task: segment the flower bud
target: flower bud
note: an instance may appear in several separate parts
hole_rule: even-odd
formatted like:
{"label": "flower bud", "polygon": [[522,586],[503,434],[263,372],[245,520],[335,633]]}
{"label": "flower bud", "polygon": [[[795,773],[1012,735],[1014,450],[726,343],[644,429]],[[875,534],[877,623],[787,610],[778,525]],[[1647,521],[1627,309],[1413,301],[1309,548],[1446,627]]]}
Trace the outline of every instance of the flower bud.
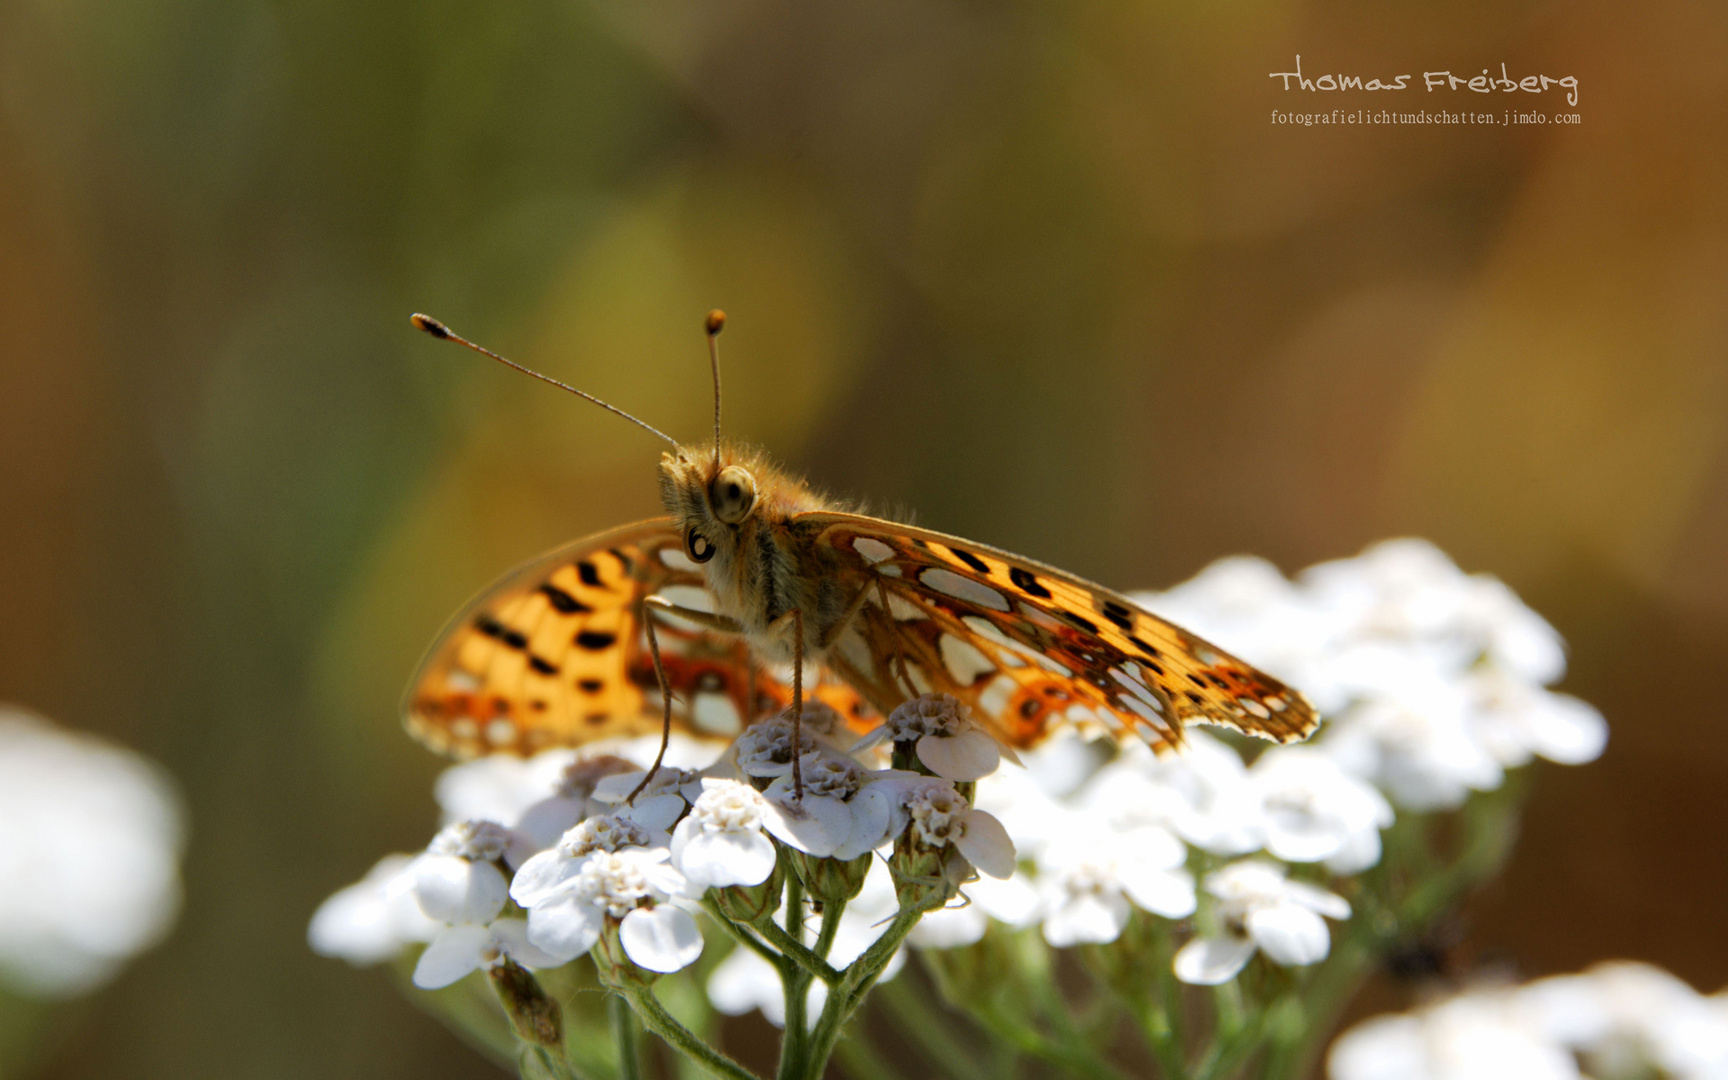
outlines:
{"label": "flower bud", "polygon": [[803,882],[810,900],[824,904],[850,901],[860,893],[875,856],[871,851],[849,860],[813,856],[797,850],[787,850],[793,867]]}
{"label": "flower bud", "polygon": [[780,905],[784,881],[784,861],[778,861],[768,878],[755,886],[731,885],[711,888],[710,893],[725,917],[737,923],[754,924],[773,915]]}
{"label": "flower bud", "polygon": [[524,1041],[533,1045],[551,1048],[561,1047],[563,1039],[561,1011],[557,1002],[551,998],[533,975],[513,960],[506,960],[488,968],[488,976],[516,1034]]}
{"label": "flower bud", "polygon": [[620,990],[630,986],[649,987],[659,978],[659,974],[639,966],[630,959],[620,939],[620,920],[608,916],[597,942],[589,952],[595,962],[599,979],[603,985]]}

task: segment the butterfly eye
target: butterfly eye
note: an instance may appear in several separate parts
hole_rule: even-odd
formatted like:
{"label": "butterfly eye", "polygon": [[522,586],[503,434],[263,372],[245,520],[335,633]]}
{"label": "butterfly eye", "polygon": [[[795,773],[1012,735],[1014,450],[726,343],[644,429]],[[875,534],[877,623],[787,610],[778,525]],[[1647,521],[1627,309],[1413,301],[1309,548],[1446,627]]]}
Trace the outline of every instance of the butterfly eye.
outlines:
{"label": "butterfly eye", "polygon": [[725,524],[737,524],[747,516],[752,508],[756,497],[755,483],[750,473],[740,466],[732,465],[720,470],[710,488],[710,502],[717,518]]}
{"label": "butterfly eye", "polygon": [[704,563],[708,561],[714,556],[716,549],[712,542],[692,527],[686,534],[686,547],[688,555],[695,561],[699,563]]}

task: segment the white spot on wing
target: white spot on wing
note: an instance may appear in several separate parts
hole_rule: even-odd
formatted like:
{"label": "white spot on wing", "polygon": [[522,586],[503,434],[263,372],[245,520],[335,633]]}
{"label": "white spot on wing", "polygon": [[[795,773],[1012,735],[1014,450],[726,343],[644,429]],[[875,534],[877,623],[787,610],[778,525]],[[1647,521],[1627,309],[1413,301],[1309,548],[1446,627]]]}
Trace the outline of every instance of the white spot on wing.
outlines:
{"label": "white spot on wing", "polygon": [[853,547],[856,552],[872,564],[880,563],[892,557],[894,553],[893,549],[881,541],[867,537],[858,537],[853,540]]}
{"label": "white spot on wing", "polygon": [[451,689],[463,693],[472,693],[480,689],[481,682],[478,676],[464,669],[454,668],[448,674],[446,680]]}
{"label": "white spot on wing", "polygon": [[920,573],[919,578],[924,585],[942,594],[997,611],[1009,611],[1008,600],[996,589],[942,568],[927,568]]}
{"label": "white spot on wing", "polygon": [[969,687],[982,675],[997,670],[996,665],[979,650],[968,642],[951,634],[943,633],[939,645],[942,659],[947,671],[960,686]]}
{"label": "white spot on wing", "polygon": [[691,718],[695,727],[702,731],[722,735],[733,735],[742,730],[741,718],[737,707],[730,695],[716,692],[695,694],[691,710]]}
{"label": "white spot on wing", "polygon": [[698,572],[700,569],[699,565],[689,558],[681,548],[670,546],[660,549],[659,557],[663,564],[671,569],[683,571]]}
{"label": "white spot on wing", "polygon": [[499,718],[491,721],[486,725],[485,734],[487,741],[495,745],[504,745],[515,741],[515,727],[511,722],[505,719]]}
{"label": "white spot on wing", "polygon": [[931,693],[933,688],[926,673],[920,664],[906,660],[905,667],[907,677],[919,694],[926,694]]}
{"label": "white spot on wing", "polygon": [[1130,696],[1121,700],[1127,708],[1141,716],[1154,726],[1160,730],[1169,730],[1162,717],[1138,697]]}
{"label": "white spot on wing", "polygon": [[998,716],[1006,710],[1019,684],[1011,677],[1006,675],[999,675],[988,683],[978,699],[978,708],[987,715]]}
{"label": "white spot on wing", "polygon": [[[656,594],[661,598],[676,606],[712,614],[715,608],[713,595],[706,589],[696,585],[667,585]],[[655,617],[676,628],[692,632],[706,629],[702,625],[680,617],[672,613],[661,610],[655,612]]]}
{"label": "white spot on wing", "polygon": [[453,721],[450,725],[450,731],[453,736],[465,740],[473,739],[478,733],[478,725],[473,719],[464,717]]}

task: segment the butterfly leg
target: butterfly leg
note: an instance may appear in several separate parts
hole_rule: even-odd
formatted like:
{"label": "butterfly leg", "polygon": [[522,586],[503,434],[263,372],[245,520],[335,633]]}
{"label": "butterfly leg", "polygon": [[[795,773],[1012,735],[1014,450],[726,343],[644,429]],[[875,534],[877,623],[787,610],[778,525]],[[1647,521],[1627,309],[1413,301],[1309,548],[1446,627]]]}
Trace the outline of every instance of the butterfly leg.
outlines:
{"label": "butterfly leg", "polygon": [[645,598],[641,606],[641,619],[663,701],[663,726],[661,743],[653,764],[641,781],[625,800],[626,805],[633,806],[635,797],[648,786],[658,772],[668,748],[672,719],[672,698],[654,628],[653,614],[659,607],[650,605],[654,597]]}
{"label": "butterfly leg", "polygon": [[734,636],[741,636],[744,632],[743,626],[737,621],[726,616],[687,607],[675,604],[658,595],[652,595],[643,599],[644,606],[657,612],[694,623],[706,629]]}
{"label": "butterfly leg", "polygon": [[802,668],[804,649],[804,626],[802,612],[795,608],[788,613],[792,618],[794,630],[793,724],[791,757],[794,782],[795,801],[801,801],[803,790],[801,771],[801,746],[802,692]]}

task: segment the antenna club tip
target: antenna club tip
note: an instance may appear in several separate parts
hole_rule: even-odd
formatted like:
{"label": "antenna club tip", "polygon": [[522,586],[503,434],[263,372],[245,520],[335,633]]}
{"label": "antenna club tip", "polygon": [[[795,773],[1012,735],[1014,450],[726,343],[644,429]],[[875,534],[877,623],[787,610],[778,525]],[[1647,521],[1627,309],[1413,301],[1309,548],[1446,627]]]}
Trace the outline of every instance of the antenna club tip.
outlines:
{"label": "antenna club tip", "polygon": [[446,326],[438,320],[430,316],[419,313],[415,313],[411,315],[411,323],[417,328],[439,339],[446,339],[450,338],[450,332]]}
{"label": "antenna club tip", "polygon": [[719,309],[713,309],[705,317],[705,328],[708,336],[716,336],[723,330],[727,317],[725,312]]}

